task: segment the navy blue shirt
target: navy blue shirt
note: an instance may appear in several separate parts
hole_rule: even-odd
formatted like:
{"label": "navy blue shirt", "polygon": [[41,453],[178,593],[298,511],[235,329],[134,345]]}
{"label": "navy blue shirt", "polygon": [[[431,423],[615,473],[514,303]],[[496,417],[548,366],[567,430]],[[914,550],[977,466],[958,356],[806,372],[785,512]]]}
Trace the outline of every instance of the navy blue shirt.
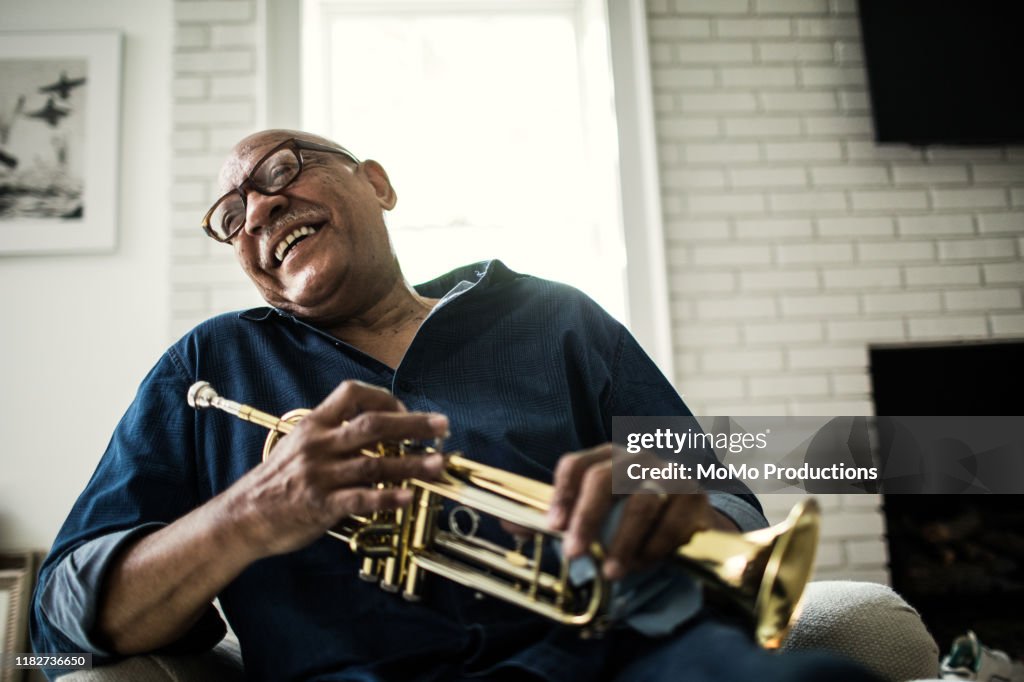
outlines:
{"label": "navy blue shirt", "polygon": [[[97,589],[118,546],[136,534],[171,522],[220,493],[259,463],[266,430],[213,410],[195,412],[186,403],[187,388],[196,380],[208,380],[221,395],[275,414],[319,404],[342,380],[356,379],[391,390],[410,409],[448,414],[452,431],[445,448],[532,478],[549,480],[560,456],[612,440],[612,415],[688,415],[686,405],[624,327],[583,294],[568,286],[514,273],[496,260],[463,268],[416,288],[424,296],[444,299],[425,320],[396,370],[300,320],[269,307],[218,316],[196,327],[165,353],[143,382],[90,482],[72,509],[42,569],[32,615],[32,637],[36,651],[91,651],[100,662],[109,654],[93,638]],[[325,536],[303,550],[254,562],[220,594],[221,604],[241,643],[248,676],[254,679],[415,679],[451,679],[453,670],[472,673],[504,660],[549,676],[561,676],[592,657],[569,631],[493,599],[477,599],[469,590],[428,575],[424,601],[414,605],[357,578],[359,562],[340,541]],[[764,525],[756,499],[719,495],[712,502],[745,529]],[[171,650],[212,647],[224,630],[213,609]]]}

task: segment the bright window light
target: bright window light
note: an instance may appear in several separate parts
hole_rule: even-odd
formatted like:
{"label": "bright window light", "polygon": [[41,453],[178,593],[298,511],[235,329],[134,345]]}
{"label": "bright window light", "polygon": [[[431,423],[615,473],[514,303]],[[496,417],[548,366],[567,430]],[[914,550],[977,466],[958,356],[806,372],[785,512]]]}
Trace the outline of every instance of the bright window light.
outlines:
{"label": "bright window light", "polygon": [[400,200],[387,221],[407,278],[417,283],[469,262],[499,257],[514,270],[566,282],[586,291],[615,316],[625,320],[624,257],[619,216],[610,76],[606,61],[595,65],[582,58],[579,12],[569,2],[546,8],[541,2],[482,11],[424,2],[389,11],[387,0],[370,4],[308,0],[305,9],[303,108],[304,124],[349,147],[357,156],[378,160],[388,172]]}

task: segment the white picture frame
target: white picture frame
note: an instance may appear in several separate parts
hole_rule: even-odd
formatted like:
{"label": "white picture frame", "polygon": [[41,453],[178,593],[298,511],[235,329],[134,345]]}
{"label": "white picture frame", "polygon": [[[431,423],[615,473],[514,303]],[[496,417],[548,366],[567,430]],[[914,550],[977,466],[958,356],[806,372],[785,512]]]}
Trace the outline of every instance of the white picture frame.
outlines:
{"label": "white picture frame", "polygon": [[120,96],[122,37],[118,31],[0,33],[0,255],[111,252],[117,244],[119,168]]}

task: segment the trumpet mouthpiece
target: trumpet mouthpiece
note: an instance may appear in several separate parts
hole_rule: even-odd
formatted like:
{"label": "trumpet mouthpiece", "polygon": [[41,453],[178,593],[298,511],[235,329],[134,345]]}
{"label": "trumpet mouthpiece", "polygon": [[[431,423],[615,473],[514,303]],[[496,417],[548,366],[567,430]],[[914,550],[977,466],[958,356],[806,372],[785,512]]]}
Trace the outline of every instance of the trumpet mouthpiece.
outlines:
{"label": "trumpet mouthpiece", "polygon": [[187,401],[189,406],[197,410],[211,407],[213,400],[218,397],[217,393],[207,381],[198,381],[191,386],[187,395]]}

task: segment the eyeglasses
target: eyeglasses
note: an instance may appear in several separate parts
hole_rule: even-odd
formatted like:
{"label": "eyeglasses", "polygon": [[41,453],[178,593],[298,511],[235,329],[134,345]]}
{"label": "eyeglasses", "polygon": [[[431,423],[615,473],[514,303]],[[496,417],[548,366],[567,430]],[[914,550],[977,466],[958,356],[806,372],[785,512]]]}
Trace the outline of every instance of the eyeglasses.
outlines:
{"label": "eyeglasses", "polygon": [[202,227],[208,235],[219,242],[228,243],[241,231],[245,224],[248,193],[254,190],[264,195],[270,196],[279,194],[298,178],[303,168],[302,150],[341,154],[356,163],[360,163],[357,157],[344,148],[323,145],[291,137],[266,153],[254,166],[244,181],[234,189],[228,192],[215,202],[203,218]]}

